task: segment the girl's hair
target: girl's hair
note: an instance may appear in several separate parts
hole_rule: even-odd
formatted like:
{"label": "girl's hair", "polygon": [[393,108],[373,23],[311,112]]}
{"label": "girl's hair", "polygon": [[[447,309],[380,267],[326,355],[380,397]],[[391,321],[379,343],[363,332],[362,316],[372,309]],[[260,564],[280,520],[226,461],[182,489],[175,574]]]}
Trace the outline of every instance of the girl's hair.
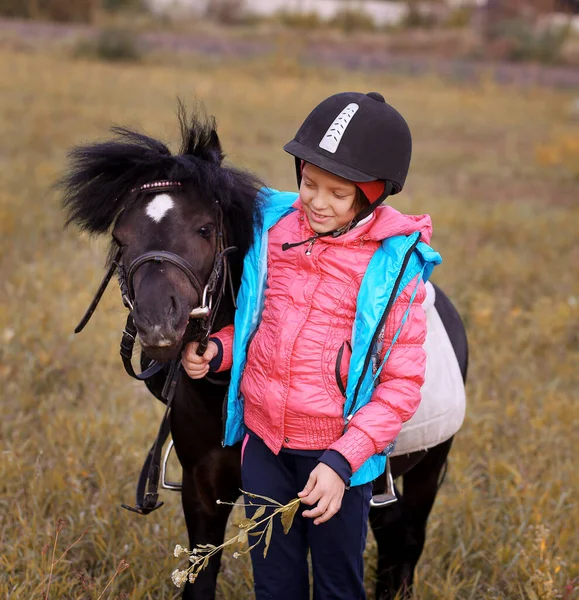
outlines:
{"label": "girl's hair", "polygon": [[354,210],[358,213],[359,212],[370,204],[369,200],[361,189],[356,185],[356,193],[353,205]]}

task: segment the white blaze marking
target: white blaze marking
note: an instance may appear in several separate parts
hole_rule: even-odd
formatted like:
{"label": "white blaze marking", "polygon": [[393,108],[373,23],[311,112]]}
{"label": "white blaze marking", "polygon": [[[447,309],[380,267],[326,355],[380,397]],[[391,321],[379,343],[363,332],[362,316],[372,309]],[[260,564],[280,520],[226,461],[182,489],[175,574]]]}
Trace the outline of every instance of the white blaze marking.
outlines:
{"label": "white blaze marking", "polygon": [[355,114],[359,110],[359,105],[355,103],[349,103],[336,118],[329,128],[319,144],[319,147],[328,151],[328,152],[335,153],[341,141],[347,127]]}
{"label": "white blaze marking", "polygon": [[159,223],[170,209],[174,208],[174,202],[168,194],[160,194],[155,196],[147,206],[146,209],[146,213],[154,222]]}

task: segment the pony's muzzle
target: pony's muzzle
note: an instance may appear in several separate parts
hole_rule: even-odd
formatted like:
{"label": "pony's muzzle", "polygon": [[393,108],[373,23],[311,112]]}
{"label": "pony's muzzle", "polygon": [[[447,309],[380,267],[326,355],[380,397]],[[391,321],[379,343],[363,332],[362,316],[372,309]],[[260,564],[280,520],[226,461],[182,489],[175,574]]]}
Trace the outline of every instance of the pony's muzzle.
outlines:
{"label": "pony's muzzle", "polygon": [[151,348],[166,348],[175,345],[179,342],[179,334],[175,331],[166,332],[162,330],[161,326],[155,325],[149,330],[143,333],[139,332],[139,336],[141,340],[142,345]]}

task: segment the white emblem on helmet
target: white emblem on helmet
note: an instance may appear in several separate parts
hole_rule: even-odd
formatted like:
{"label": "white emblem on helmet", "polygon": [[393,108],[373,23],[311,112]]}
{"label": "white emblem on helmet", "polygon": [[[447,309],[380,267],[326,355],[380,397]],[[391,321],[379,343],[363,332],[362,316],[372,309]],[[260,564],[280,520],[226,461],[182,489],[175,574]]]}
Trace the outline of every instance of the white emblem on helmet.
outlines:
{"label": "white emblem on helmet", "polygon": [[349,103],[336,118],[330,126],[326,133],[319,144],[319,147],[332,153],[335,153],[341,141],[347,127],[351,121],[354,115],[359,110],[359,105],[355,103]]}

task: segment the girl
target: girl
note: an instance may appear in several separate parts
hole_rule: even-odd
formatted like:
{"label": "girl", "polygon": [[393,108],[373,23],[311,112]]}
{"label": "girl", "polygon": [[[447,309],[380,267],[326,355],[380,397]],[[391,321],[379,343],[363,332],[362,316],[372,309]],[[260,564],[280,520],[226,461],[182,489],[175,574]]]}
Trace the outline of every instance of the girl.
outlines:
{"label": "girl", "polygon": [[432,226],[429,216],[408,216],[380,203],[403,188],[410,162],[411,136],[406,120],[377,93],[340,93],[325,100],[312,111],[285,150],[295,157],[299,195],[263,190],[255,242],[246,257],[234,324],[213,335],[204,356],[196,356],[197,343],[188,344],[183,354],[183,366],[191,378],[201,378],[211,371],[231,369],[224,446],[242,441],[242,478],[244,490],[287,503],[298,495],[303,504],[287,537],[276,522],[266,560],[261,546],[251,551],[257,600],[305,600],[309,598],[307,554],[311,550],[315,599],[364,599],[363,564],[372,481],[382,473],[402,424],[414,414],[420,401],[420,389],[424,381],[426,321],[422,303],[425,297],[424,283],[441,257],[428,246]]}

